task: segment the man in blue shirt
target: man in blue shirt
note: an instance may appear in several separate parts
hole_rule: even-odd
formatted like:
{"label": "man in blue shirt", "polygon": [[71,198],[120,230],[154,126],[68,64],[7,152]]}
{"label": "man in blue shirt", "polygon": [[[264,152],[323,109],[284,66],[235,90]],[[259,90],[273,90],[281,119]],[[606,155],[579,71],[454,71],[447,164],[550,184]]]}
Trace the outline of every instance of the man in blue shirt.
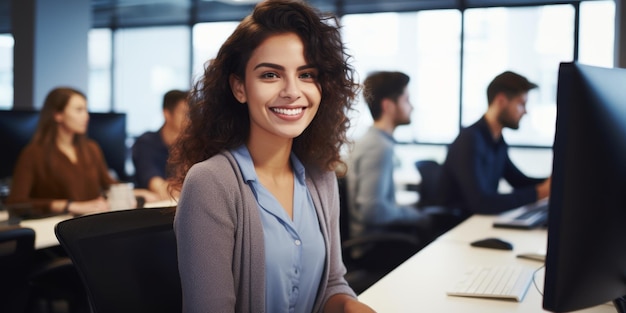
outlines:
{"label": "man in blue shirt", "polygon": [[[462,210],[468,216],[472,214],[497,214],[545,198],[549,195],[550,179],[531,178],[522,173],[512,162],[508,155],[508,146],[502,136],[503,128],[518,129],[520,120],[526,112],[526,104],[528,97],[528,91],[538,86],[519,74],[508,71],[495,77],[487,88],[488,108],[484,116],[472,125],[462,130],[450,146],[445,160],[439,189],[442,202],[445,206]],[[509,193],[499,193],[498,188],[501,179],[505,179],[514,189]]]}
{"label": "man in blue shirt", "polygon": [[132,148],[132,158],[135,169],[135,180],[138,188],[145,188],[158,194],[162,201],[170,198],[170,194],[168,190],[169,185],[166,180],[168,177],[166,170],[169,153],[169,148],[177,138],[182,129],[188,113],[188,104],[187,102],[188,92],[179,90],[170,90],[164,95],[162,109],[163,109],[164,123],[158,131],[148,131],[137,138]]}
{"label": "man in blue shirt", "polygon": [[[429,233],[430,218],[412,206],[401,206],[396,203],[393,175],[394,167],[394,145],[393,132],[398,125],[410,124],[410,115],[413,108],[410,102],[408,89],[409,77],[403,73],[397,72],[377,72],[368,76],[364,83],[363,95],[375,122],[364,135],[356,142],[347,162],[347,189],[350,218],[350,237],[357,237],[372,234],[388,232],[394,229],[408,227],[414,230],[421,230],[422,234]],[[356,257],[364,253],[358,250],[352,254]]]}

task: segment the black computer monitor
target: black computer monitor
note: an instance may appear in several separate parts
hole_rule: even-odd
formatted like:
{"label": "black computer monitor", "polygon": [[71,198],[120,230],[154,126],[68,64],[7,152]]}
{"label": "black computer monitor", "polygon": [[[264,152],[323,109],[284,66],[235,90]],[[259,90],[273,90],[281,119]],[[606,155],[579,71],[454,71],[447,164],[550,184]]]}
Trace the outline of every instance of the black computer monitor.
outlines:
{"label": "black computer monitor", "polygon": [[36,129],[39,117],[37,113],[29,110],[25,111],[15,110],[0,110],[0,179],[5,179],[12,176],[14,167],[20,152],[30,141]]}
{"label": "black computer monitor", "polygon": [[[102,149],[105,159],[109,168],[113,169],[121,181],[131,181],[125,169],[129,151],[126,146],[126,113],[90,113],[90,119],[88,129],[88,137],[96,141]],[[39,118],[39,111],[33,110],[0,110],[0,180],[12,177],[14,166],[21,151],[30,141],[36,129]]]}
{"label": "black computer monitor", "polygon": [[117,178],[121,181],[131,181],[125,169],[129,151],[126,145],[126,113],[90,113],[90,117],[87,136],[97,142],[102,150],[106,161],[109,168],[113,169],[117,175]]}
{"label": "black computer monitor", "polygon": [[626,69],[611,69],[588,66],[575,63],[561,63],[558,80],[556,133],[553,151],[553,169],[549,209],[548,236],[543,303],[544,309],[557,312],[577,310],[601,304],[613,300],[619,312],[624,312],[622,298],[626,293]]}

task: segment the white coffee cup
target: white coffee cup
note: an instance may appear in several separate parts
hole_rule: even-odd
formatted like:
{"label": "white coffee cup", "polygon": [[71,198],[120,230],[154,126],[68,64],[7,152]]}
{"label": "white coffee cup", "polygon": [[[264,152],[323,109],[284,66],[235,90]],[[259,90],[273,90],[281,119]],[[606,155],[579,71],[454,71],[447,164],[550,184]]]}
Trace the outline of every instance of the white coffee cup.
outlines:
{"label": "white coffee cup", "polygon": [[118,183],[110,186],[109,190],[107,192],[107,199],[109,206],[111,210],[120,210],[136,208],[137,204],[136,199],[133,192],[134,186],[132,183]]}

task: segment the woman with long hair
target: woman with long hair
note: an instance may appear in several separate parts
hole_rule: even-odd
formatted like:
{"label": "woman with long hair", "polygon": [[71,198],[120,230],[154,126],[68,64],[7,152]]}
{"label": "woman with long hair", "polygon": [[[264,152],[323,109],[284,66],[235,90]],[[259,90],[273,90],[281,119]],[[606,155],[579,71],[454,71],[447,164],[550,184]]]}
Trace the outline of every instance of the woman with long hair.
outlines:
{"label": "woman with long hair", "polygon": [[342,276],[347,272],[342,262],[339,233],[339,203],[337,181],[334,170],[340,162],[339,148],[346,142],[347,116],[358,89],[334,16],[325,17],[302,1],[268,0],[258,4],[252,14],[246,17],[223,45],[193,90],[190,99],[190,121],[170,155],[170,165],[176,174],[172,184],[181,190],[175,221],[183,295],[183,312],[374,312],[358,300]]}
{"label": "woman with long hair", "polygon": [[[81,92],[71,87],[58,87],[50,91],[46,97],[40,113],[37,129],[31,141],[21,152],[13,172],[10,193],[5,202],[19,214],[26,217],[52,215],[65,213],[75,215],[104,211],[109,210],[109,205],[103,195],[115,181],[109,174],[106,162],[99,146],[96,142],[86,137],[89,120],[86,96]],[[152,198],[147,192],[141,191],[137,193]]]}

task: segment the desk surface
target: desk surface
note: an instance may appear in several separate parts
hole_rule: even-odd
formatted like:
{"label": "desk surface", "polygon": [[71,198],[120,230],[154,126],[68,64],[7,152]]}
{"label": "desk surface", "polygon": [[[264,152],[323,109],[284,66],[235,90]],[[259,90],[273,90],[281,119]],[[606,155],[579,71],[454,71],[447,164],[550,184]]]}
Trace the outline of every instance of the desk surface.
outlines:
{"label": "desk surface", "polygon": [[[547,312],[542,309],[542,296],[539,290],[543,288],[543,262],[520,259],[515,256],[520,253],[545,251],[547,240],[547,230],[521,230],[492,228],[493,217],[475,215],[440,237],[361,294],[359,300],[369,305],[379,312],[427,312],[431,313],[444,312],[479,312],[483,313],[498,312]],[[455,283],[469,265],[507,265],[509,264],[521,264],[539,269],[535,276],[536,286],[531,284],[523,301],[517,302],[502,300],[446,296],[447,289]],[[505,251],[471,247],[469,242],[487,237],[498,237],[513,243],[514,251]],[[615,308],[611,305],[601,305],[581,312],[597,312],[616,313]]]}
{"label": "desk surface", "polygon": [[59,245],[59,243],[54,232],[54,229],[57,223],[69,219],[73,217],[72,215],[59,215],[55,216],[38,219],[26,220],[20,221],[20,226],[25,227],[32,228],[35,232],[35,249],[41,249]]}
{"label": "desk surface", "polygon": [[[58,215],[39,219],[25,220],[20,222],[20,226],[32,228],[36,232],[35,243],[35,249],[41,249],[58,245],[59,243],[54,232],[55,225],[61,221],[74,217],[71,215]],[[176,206],[176,200],[165,200],[163,201],[147,203],[143,207],[150,208],[155,208]]]}

